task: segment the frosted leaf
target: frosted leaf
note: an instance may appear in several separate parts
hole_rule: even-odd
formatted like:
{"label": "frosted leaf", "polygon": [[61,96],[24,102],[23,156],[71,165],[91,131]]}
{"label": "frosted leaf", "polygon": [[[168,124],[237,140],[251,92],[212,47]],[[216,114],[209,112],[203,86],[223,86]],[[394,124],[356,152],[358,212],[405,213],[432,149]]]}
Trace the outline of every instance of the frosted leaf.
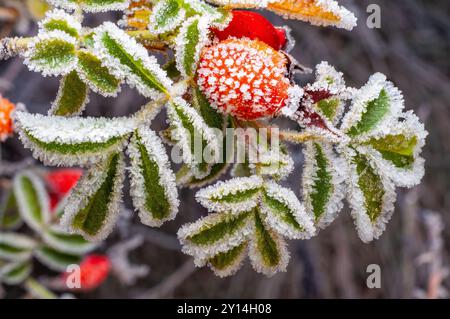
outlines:
{"label": "frosted leaf", "polygon": [[57,7],[69,10],[76,10],[78,7],[87,12],[102,12],[114,10],[121,11],[126,9],[130,0],[46,0],[51,4]]}
{"label": "frosted leaf", "polygon": [[255,175],[250,177],[239,177],[228,180],[224,182],[220,181],[213,185],[202,189],[197,192],[196,197],[198,202],[210,211],[229,211],[235,213],[252,210],[258,203],[258,200],[260,196],[263,181],[261,177]]}
{"label": "frosted leaf", "polygon": [[231,10],[229,8],[219,7],[214,7],[208,4],[201,0],[184,0],[185,4],[193,11],[197,14],[208,19],[213,27],[222,30],[231,22],[232,18]]}
{"label": "frosted leaf", "polygon": [[54,9],[54,10],[47,12],[45,18],[39,22],[39,26],[40,30],[48,32],[51,31],[58,30],[62,31],[75,38],[76,38],[80,35],[82,28],[81,24],[73,15],[69,14],[62,10]]}
{"label": "frosted leaf", "polygon": [[75,116],[81,114],[89,100],[89,90],[87,86],[80,78],[76,71],[72,71],[61,79],[56,99],[52,104],[51,108],[48,115],[71,116]]}
{"label": "frosted leaf", "polygon": [[15,285],[19,284],[29,277],[31,273],[32,269],[31,263],[27,261],[23,262],[14,262],[8,263],[0,267],[0,282],[3,282],[9,285]]}
{"label": "frosted leaf", "polygon": [[45,230],[42,234],[42,238],[45,243],[52,248],[65,253],[78,255],[85,254],[95,249],[96,245],[87,241],[81,236],[77,234],[69,234],[65,231],[58,225],[54,225]]}
{"label": "frosted leaf", "polygon": [[0,230],[14,230],[19,228],[23,223],[23,222],[18,211],[17,206],[16,200],[13,191],[9,191],[1,197],[0,210]]}
{"label": "frosted leaf", "polygon": [[390,126],[384,131],[367,139],[359,149],[369,157],[373,159],[378,168],[379,172],[391,179],[397,186],[411,187],[419,184],[424,174],[424,160],[420,155],[423,147],[425,143],[425,139],[428,133],[425,131],[424,126],[413,113],[410,111],[401,116],[402,121],[399,121]]}
{"label": "frosted leaf", "polygon": [[394,205],[396,198],[395,188],[391,180],[384,175],[377,172],[375,163],[371,158],[355,150],[349,148],[342,151],[348,163],[348,176],[347,181],[348,189],[347,198],[352,210],[352,214],[359,236],[363,242],[367,243],[375,239],[379,238],[385,229],[387,223],[390,219],[394,210]]}
{"label": "frosted leaf", "polygon": [[391,82],[387,81],[385,75],[377,73],[370,77],[366,85],[365,85],[355,93],[350,109],[345,115],[342,122],[341,130],[345,132],[350,136],[356,139],[363,139],[368,135],[383,131],[391,125],[393,121],[397,119],[404,107],[404,103],[402,94]]}
{"label": "frosted leaf", "polygon": [[63,272],[67,271],[67,266],[74,264],[79,264],[81,261],[81,257],[76,254],[70,254],[57,250],[45,245],[43,245],[34,251],[34,255],[36,259],[50,269],[57,272]]}
{"label": "frosted leaf", "polygon": [[209,42],[208,34],[209,32],[209,21],[207,18],[203,18],[196,16],[188,19],[184,22],[180,30],[176,39],[175,56],[178,70],[180,70],[183,76],[193,76],[195,74],[201,51]]}
{"label": "frosted leaf", "polygon": [[113,75],[120,79],[125,79],[130,86],[135,88],[145,97],[156,99],[164,95],[168,95],[169,91],[173,84],[172,80],[169,79],[165,71],[161,69],[155,57],[149,55],[146,49],[114,24],[110,22],[106,22],[96,29],[94,37],[94,52],[102,61],[104,67],[108,68]]}
{"label": "frosted leaf", "polygon": [[32,251],[36,246],[36,242],[32,239],[27,236],[21,234],[5,232],[0,232],[0,259],[4,260],[13,261],[23,261],[27,260],[31,258]]}
{"label": "frosted leaf", "polygon": [[345,8],[339,5],[337,1],[331,0],[270,0],[261,2],[263,3],[268,2],[266,9],[281,15],[285,18],[302,20],[318,26],[333,26],[351,31],[357,24],[357,19],[354,14]]}
{"label": "frosted leaf", "polygon": [[208,265],[213,271],[216,275],[222,278],[235,274],[242,266],[243,262],[246,257],[248,253],[248,242],[246,241],[241,244],[225,252],[219,253],[212,257],[208,261]]}
{"label": "frosted leaf", "polygon": [[130,173],[131,181],[131,191],[134,207],[139,211],[139,215],[142,223],[151,226],[160,226],[166,221],[174,219],[178,211],[179,202],[178,199],[178,193],[175,182],[175,177],[170,167],[170,163],[161,140],[154,132],[147,128],[142,127],[137,130],[133,136],[127,150],[131,161]]}
{"label": "frosted leaf", "polygon": [[277,0],[206,0],[206,1],[215,5],[225,6],[229,7],[238,8],[265,8],[270,2],[274,2]]}
{"label": "frosted leaf", "polygon": [[315,232],[315,228],[311,216],[307,215],[303,206],[299,201],[295,194],[289,189],[282,187],[274,182],[269,182],[264,183],[264,193],[262,196],[261,212],[265,222],[269,227],[278,233],[291,239],[309,239]]}
{"label": "frosted leaf", "polygon": [[294,163],[290,155],[280,150],[275,150],[271,149],[267,150],[259,146],[258,155],[258,159],[256,163],[249,164],[249,167],[254,170],[255,174],[260,175],[264,175],[274,177],[272,178],[282,179],[286,177],[293,171],[294,167]]}
{"label": "frosted leaf", "polygon": [[16,199],[20,214],[28,226],[39,232],[47,226],[51,219],[49,203],[50,201],[44,184],[40,178],[29,170],[16,175],[13,182],[14,195]]}
{"label": "frosted leaf", "polygon": [[250,260],[254,270],[267,276],[271,276],[280,271],[286,271],[290,256],[286,246],[285,240],[271,229],[268,226],[259,214],[255,214],[254,217],[255,229],[255,233],[250,242],[249,253]]}
{"label": "frosted leaf", "polygon": [[70,194],[61,221],[61,226],[70,233],[76,233],[81,235],[86,239],[92,241],[100,241],[106,238],[111,232],[117,219],[119,212],[119,204],[122,195],[121,193],[125,169],[123,155],[120,153],[114,153],[109,158],[102,162],[94,165],[85,173]]}
{"label": "frosted leaf", "polygon": [[240,245],[247,240],[253,231],[253,211],[246,211],[238,214],[224,213],[219,213],[211,214],[196,221],[196,222],[183,225],[178,232],[178,237],[183,246],[182,251],[187,254],[193,256],[197,266],[204,266],[209,259],[220,253],[226,252]]}
{"label": "frosted leaf", "polygon": [[111,96],[115,97],[120,90],[120,85],[121,81],[112,75],[108,69],[102,65],[102,61],[91,52],[87,50],[80,50],[77,52],[78,56],[78,60],[77,71],[81,79],[95,92],[107,97]]}
{"label": "frosted leaf", "polygon": [[183,2],[178,0],[159,0],[154,7],[150,16],[149,21],[148,30],[152,33],[156,34],[160,34],[168,32],[173,30],[181,24],[185,20],[186,12],[183,6]]}
{"label": "frosted leaf", "polygon": [[281,109],[281,113],[286,116],[288,117],[292,117],[295,113],[299,107],[300,103],[301,100],[304,94],[304,90],[297,85],[294,85],[288,88],[288,99],[286,105]]}
{"label": "frosted leaf", "polygon": [[324,228],[334,220],[343,206],[342,200],[345,196],[345,188],[343,183],[345,178],[345,170],[346,166],[342,162],[334,153],[330,145],[325,143],[308,141],[305,145],[303,152],[305,162],[302,174],[302,181],[303,199],[307,213],[314,219],[317,228]]}
{"label": "frosted leaf", "polygon": [[41,72],[44,76],[53,75],[64,75],[73,70],[77,62],[76,49],[76,39],[65,32],[58,30],[42,33],[41,33],[32,39],[28,44],[27,50],[23,54],[25,59],[24,62],[31,71]]}
{"label": "frosted leaf", "polygon": [[34,157],[39,159],[48,165],[62,165],[66,166],[81,165],[88,165],[99,161],[109,156],[112,152],[121,150],[127,138],[134,129],[134,123],[133,119],[125,118],[116,118],[112,119],[102,118],[68,118],[56,116],[45,116],[38,114],[32,114],[24,112],[15,112],[15,125],[21,139],[25,147],[31,149]]}
{"label": "frosted leaf", "polygon": [[203,157],[203,147],[208,147],[212,155],[218,155],[220,146],[218,139],[215,133],[205,122],[195,109],[189,105],[186,101],[179,97],[172,100],[167,106],[168,116],[172,132],[172,138],[178,142],[177,144],[182,150],[183,161],[190,167],[195,177],[200,178],[206,177],[210,173],[211,167],[207,161]]}

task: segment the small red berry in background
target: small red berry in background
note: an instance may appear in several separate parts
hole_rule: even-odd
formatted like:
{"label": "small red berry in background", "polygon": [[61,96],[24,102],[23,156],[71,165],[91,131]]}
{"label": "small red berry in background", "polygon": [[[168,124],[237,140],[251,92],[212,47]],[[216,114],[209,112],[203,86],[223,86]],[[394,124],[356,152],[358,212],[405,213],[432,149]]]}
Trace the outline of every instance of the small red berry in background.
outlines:
{"label": "small red berry in background", "polygon": [[15,108],[15,105],[8,100],[9,99],[3,98],[0,94],[0,141],[4,141],[13,134],[13,127],[12,122],[11,115]]}
{"label": "small red berry in background", "polygon": [[240,38],[248,38],[254,40],[260,40],[276,50],[284,49],[287,41],[285,31],[284,29],[275,27],[263,16],[257,13],[251,11],[237,10],[232,10],[233,17],[230,23],[224,30],[213,29],[212,31],[219,40],[223,41],[231,37]]}
{"label": "small red berry in background", "polygon": [[230,38],[215,45],[205,48],[201,55],[197,72],[197,82],[201,90],[212,106],[224,114],[230,114],[244,120],[253,120],[259,118],[276,116],[282,108],[289,104],[291,84],[287,76],[287,59],[285,55],[269,46],[263,42],[256,40]]}
{"label": "small red berry in background", "polygon": [[[80,265],[80,278],[81,290],[91,290],[96,288],[103,283],[108,276],[110,271],[111,265],[110,261],[108,257],[104,255],[93,255],[86,256]],[[69,273],[65,273],[62,279],[66,280]]]}
{"label": "small red berry in background", "polygon": [[81,169],[72,169],[60,169],[49,172],[46,176],[46,181],[48,186],[50,199],[50,206],[52,211],[56,207],[59,202],[77,183],[83,172]]}

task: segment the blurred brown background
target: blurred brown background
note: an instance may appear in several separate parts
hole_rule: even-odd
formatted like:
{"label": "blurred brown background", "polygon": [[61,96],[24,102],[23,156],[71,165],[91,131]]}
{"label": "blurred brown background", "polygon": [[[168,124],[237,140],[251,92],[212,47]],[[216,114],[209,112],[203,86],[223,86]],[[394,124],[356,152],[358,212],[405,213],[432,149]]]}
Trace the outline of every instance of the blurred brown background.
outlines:
{"label": "blurred brown background", "polygon": [[[191,258],[182,254],[175,234],[180,225],[193,221],[207,212],[193,201],[194,190],[181,190],[181,211],[176,220],[159,229],[153,229],[135,222],[129,232],[143,234],[146,243],[131,254],[133,261],[151,266],[150,273],[131,287],[124,287],[113,277],[96,291],[82,297],[95,298],[135,298],[168,297],[199,298],[370,298],[448,297],[450,290],[450,278],[445,276],[450,263],[450,47],[450,1],[424,0],[365,0],[361,1],[343,0],[340,3],[356,13],[359,26],[351,32],[330,28],[319,28],[297,21],[287,21],[270,14],[265,15],[276,25],[289,24],[297,44],[292,53],[302,64],[312,67],[324,59],[344,73],[348,86],[361,87],[373,72],[383,72],[403,91],[407,109],[413,109],[425,124],[429,134],[423,155],[426,159],[426,174],[421,185],[409,190],[399,189],[396,211],[382,238],[371,244],[363,244],[357,236],[347,206],[332,225],[309,241],[290,241],[291,260],[286,272],[267,278],[254,272],[248,263],[232,278],[219,279],[208,269],[194,269]],[[14,102],[24,102],[31,112],[46,113],[56,94],[58,79],[44,78],[38,73],[29,72],[19,59],[0,62],[0,93]],[[124,87],[118,99],[105,99],[93,94],[85,115],[110,116],[126,115],[135,110],[145,101],[133,91]],[[28,155],[17,140],[10,139],[2,148],[3,159],[18,160]],[[382,278],[381,289],[369,289],[366,285],[366,267],[370,264],[380,264]],[[368,29],[366,7],[374,2],[381,7],[381,29]],[[299,195],[302,155],[299,147],[291,147],[298,167],[287,183]],[[108,16],[90,15],[87,21],[95,26]],[[155,129],[165,127],[164,116],[159,116],[154,124]],[[36,34],[36,25],[31,25],[25,33]],[[310,81],[312,76],[300,76],[299,83]]]}

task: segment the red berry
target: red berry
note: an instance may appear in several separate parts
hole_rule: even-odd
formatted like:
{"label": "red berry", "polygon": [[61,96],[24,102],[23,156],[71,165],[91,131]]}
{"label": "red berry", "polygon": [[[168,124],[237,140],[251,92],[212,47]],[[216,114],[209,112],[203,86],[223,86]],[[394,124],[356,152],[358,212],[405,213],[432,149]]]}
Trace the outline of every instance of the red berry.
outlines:
{"label": "red berry", "polygon": [[[89,255],[81,262],[80,267],[80,281],[82,290],[91,290],[96,288],[105,281],[109,273],[111,266],[110,261],[108,257],[103,255]],[[63,276],[65,280],[69,274],[67,273]]]}
{"label": "red berry", "polygon": [[260,40],[276,50],[279,50],[283,48],[286,40],[283,41],[281,32],[285,38],[284,30],[275,28],[266,18],[259,14],[251,11],[233,10],[233,16],[232,20],[227,27],[223,30],[214,29],[212,30],[218,39],[222,41],[228,39],[229,37],[242,38],[248,38],[254,40]]}
{"label": "red berry", "polygon": [[49,186],[51,192],[58,194],[56,195],[64,196],[75,186],[79,179],[82,174],[82,169],[58,169],[47,174],[46,179]]}
{"label": "red berry", "polygon": [[0,94],[0,141],[4,141],[8,137],[12,135],[13,131],[13,127],[12,122],[11,115],[15,108],[15,105],[9,101],[10,100],[3,98]]}
{"label": "red berry", "polygon": [[277,33],[279,45],[279,49],[285,49],[287,45],[288,39],[286,33],[286,29],[281,27],[277,27],[275,28]]}
{"label": "red berry", "polygon": [[291,85],[286,75],[287,71],[286,65],[287,61],[285,55],[260,41],[245,39],[235,39],[231,38],[204,49],[201,56],[197,73],[197,82],[200,88],[209,101],[211,106],[226,114],[230,114],[244,120],[252,120],[263,117],[269,117],[277,115],[281,108],[288,104]]}

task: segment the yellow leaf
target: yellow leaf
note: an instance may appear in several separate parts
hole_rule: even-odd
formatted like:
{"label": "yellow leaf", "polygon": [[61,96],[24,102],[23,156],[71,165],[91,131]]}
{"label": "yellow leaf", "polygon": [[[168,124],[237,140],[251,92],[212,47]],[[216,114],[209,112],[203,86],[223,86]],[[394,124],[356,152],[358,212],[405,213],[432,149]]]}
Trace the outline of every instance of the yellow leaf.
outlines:
{"label": "yellow leaf", "polygon": [[267,9],[283,16],[287,18],[296,19],[309,22],[312,24],[326,26],[330,25],[350,30],[356,25],[356,18],[353,13],[342,7],[334,0],[280,0],[268,4]]}

